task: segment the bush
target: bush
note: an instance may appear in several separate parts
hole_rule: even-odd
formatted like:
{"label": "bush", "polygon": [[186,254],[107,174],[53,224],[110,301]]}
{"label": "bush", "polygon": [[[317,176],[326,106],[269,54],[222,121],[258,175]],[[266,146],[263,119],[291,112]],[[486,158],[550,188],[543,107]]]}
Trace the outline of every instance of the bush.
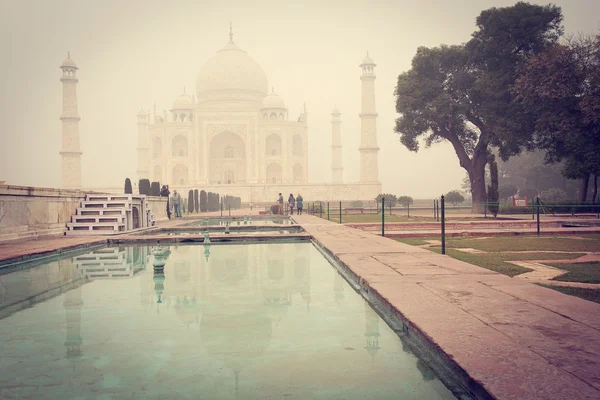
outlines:
{"label": "bush", "polygon": [[160,196],[160,190],[161,192],[160,183],[158,182],[152,182],[151,185],[150,191],[150,195],[155,196]]}
{"label": "bush", "polygon": [[149,179],[140,179],[139,182],[139,194],[142,195],[150,195],[151,191],[151,187]]}
{"label": "bush", "polygon": [[397,200],[398,203],[406,207],[413,204],[413,198],[409,196],[399,196]]}
{"label": "bush", "polygon": [[363,202],[358,200],[351,202],[351,207],[363,207]]}
{"label": "bush", "polygon": [[540,197],[543,201],[550,202],[554,202],[558,203],[560,202],[564,202],[568,200],[568,196],[566,192],[559,188],[552,188],[545,191],[541,192]]}
{"label": "bush", "polygon": [[382,196],[385,200],[385,206],[388,207],[393,207],[397,204],[397,199],[395,195],[391,194],[380,194],[375,199],[378,204],[380,204],[382,200]]}
{"label": "bush", "polygon": [[199,194],[198,189],[194,189],[194,212],[197,213],[198,213],[199,209]]}
{"label": "bush", "polygon": [[190,189],[188,193],[188,198],[187,202],[188,206],[188,212],[191,213],[194,211],[194,194],[193,190]]}
{"label": "bush", "polygon": [[503,185],[499,186],[498,193],[499,191],[499,198],[503,200],[504,201],[508,198],[516,194],[517,192],[517,187],[511,184],[512,185]]}
{"label": "bush", "polygon": [[460,192],[456,191],[451,191],[446,194],[445,199],[447,202],[452,203],[455,207],[459,204],[465,201],[465,199]]}
{"label": "bush", "polygon": [[207,193],[205,190],[201,190],[200,193],[200,199],[199,197],[200,203],[199,205],[201,213],[202,212],[207,212]]}
{"label": "bush", "polygon": [[124,193],[127,194],[131,194],[133,193],[131,181],[129,178],[126,178],[125,180],[124,189]]}

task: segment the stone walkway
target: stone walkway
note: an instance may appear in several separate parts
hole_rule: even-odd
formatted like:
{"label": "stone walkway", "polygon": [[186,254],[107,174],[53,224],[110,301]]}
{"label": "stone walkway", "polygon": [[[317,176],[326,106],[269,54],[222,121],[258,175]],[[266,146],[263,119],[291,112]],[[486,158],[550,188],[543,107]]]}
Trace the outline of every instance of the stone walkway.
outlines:
{"label": "stone walkway", "polygon": [[463,386],[475,390],[481,386],[496,399],[599,399],[600,393],[600,305],[484,269],[420,248],[400,243],[393,240],[310,216],[295,216],[295,220],[340,263],[354,282],[360,285],[363,294],[387,313],[391,313],[403,322],[406,335],[422,341],[436,360],[451,370]]}

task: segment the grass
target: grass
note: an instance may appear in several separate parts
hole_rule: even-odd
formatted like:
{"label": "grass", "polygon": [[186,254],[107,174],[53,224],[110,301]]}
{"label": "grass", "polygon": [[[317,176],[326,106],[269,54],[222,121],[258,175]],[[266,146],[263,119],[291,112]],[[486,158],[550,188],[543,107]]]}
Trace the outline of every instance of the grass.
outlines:
{"label": "grass", "polygon": [[540,237],[534,236],[500,236],[484,238],[448,238],[446,244],[446,248],[472,248],[484,251],[491,252],[528,251],[560,251],[589,252],[600,251],[600,235],[595,235],[588,240],[584,240],[559,236]]}
{"label": "grass", "polygon": [[584,263],[572,263],[566,264],[558,263],[554,264],[548,263],[548,265],[554,266],[554,267],[568,271],[566,274],[557,277],[552,280],[568,282],[576,282],[587,283],[600,284],[600,262],[586,262]]}
{"label": "grass", "polygon": [[[489,253],[477,254],[467,253],[454,249],[450,248],[446,250],[446,254],[456,259],[512,277],[523,273],[530,272],[531,269],[522,267],[508,262],[517,260],[521,261],[532,260],[570,259],[580,257],[583,253],[560,254],[554,253],[546,253],[542,252],[513,254],[507,253]],[[429,249],[437,253],[441,253],[441,247],[435,247]]]}
{"label": "grass", "polygon": [[396,241],[410,245],[417,246],[424,245],[428,244],[426,240],[440,240],[439,236],[436,238],[395,238]]}
{"label": "grass", "polygon": [[[373,214],[342,214],[342,223],[381,223],[381,215]],[[433,218],[421,217],[413,217],[409,218],[405,216],[400,216],[394,215],[390,216],[386,214],[385,219],[385,223],[392,222],[430,222],[435,220]],[[339,212],[337,213],[330,213],[330,220],[333,222],[339,223]],[[326,210],[324,210],[323,219],[327,219],[327,215]],[[314,216],[320,216],[317,212]]]}
{"label": "grass", "polygon": [[547,285],[539,284],[539,285],[547,288],[552,289],[565,294],[578,297],[593,302],[600,303],[600,289],[592,289],[572,287],[561,286]]}

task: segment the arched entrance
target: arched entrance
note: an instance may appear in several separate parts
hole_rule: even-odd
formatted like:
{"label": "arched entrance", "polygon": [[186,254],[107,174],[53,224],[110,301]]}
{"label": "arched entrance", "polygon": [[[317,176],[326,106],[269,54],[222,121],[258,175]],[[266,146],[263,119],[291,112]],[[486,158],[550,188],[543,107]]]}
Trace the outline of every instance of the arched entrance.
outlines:
{"label": "arched entrance", "polygon": [[133,229],[137,229],[140,228],[140,224],[139,211],[137,207],[135,206],[133,207],[132,208],[132,227]]}
{"label": "arched entrance", "polygon": [[267,166],[266,177],[267,175],[267,183],[269,184],[273,184],[282,183],[282,168],[280,164],[276,163],[272,163]]}
{"label": "arched entrance", "polygon": [[173,169],[172,179],[172,184],[175,185],[184,185],[188,184],[188,168],[187,166],[182,164],[177,164]]}
{"label": "arched entrance", "polygon": [[229,131],[225,131],[212,138],[209,149],[209,180],[211,184],[236,183],[246,183],[246,156],[244,140],[238,135]]}

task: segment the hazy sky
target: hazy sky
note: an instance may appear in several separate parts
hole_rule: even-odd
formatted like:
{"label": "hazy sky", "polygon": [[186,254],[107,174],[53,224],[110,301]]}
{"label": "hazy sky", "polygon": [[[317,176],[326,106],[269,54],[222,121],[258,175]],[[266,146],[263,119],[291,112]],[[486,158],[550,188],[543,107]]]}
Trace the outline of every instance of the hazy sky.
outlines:
{"label": "hazy sky", "polygon": [[[125,177],[136,178],[136,115],[142,105],[148,110],[156,100],[157,110],[169,109],[185,86],[189,93],[195,90],[196,75],[203,63],[228,42],[229,20],[233,23],[234,41],[262,66],[271,85],[285,100],[291,119],[296,120],[305,101],[309,114],[309,182],[328,182],[331,178],[331,111],[336,104],[341,111],[345,181],[357,181],[359,174],[360,63],[368,51],[377,64],[376,75],[380,180],[385,192],[422,198],[434,196],[460,187],[464,173],[450,144],[437,144],[413,154],[402,146],[393,130],[396,115],[393,94],[398,74],[408,69],[417,47],[466,42],[475,28],[475,19],[483,9],[512,5],[514,1],[495,0],[351,1],[227,1],[191,0],[187,1],[45,0],[0,0],[0,122],[0,178],[12,184],[58,187],[60,183],[60,166],[62,87],[60,66],[69,49],[79,68],[78,98],[82,155],[82,179],[84,187],[121,186]],[[562,0],[554,3],[562,7],[567,32],[596,33],[600,27],[600,0]]]}

